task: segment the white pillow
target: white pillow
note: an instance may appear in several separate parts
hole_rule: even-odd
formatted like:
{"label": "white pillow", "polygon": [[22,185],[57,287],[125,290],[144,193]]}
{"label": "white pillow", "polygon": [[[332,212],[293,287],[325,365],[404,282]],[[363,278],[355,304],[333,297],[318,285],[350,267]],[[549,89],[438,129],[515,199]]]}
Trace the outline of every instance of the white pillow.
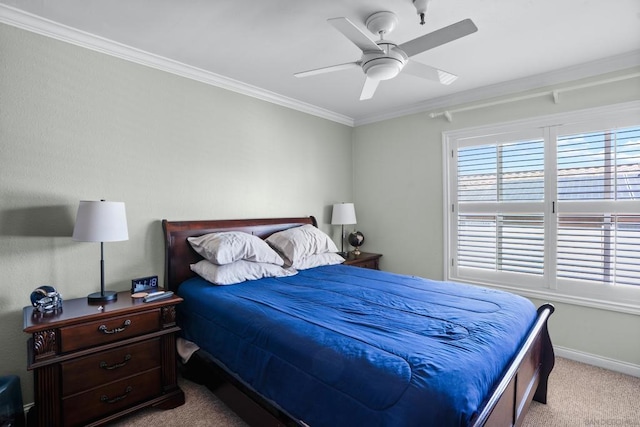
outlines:
{"label": "white pillow", "polygon": [[283,277],[297,274],[297,271],[290,269],[285,269],[277,265],[268,263],[260,263],[243,260],[240,260],[229,264],[221,265],[216,265],[206,260],[202,260],[197,263],[190,265],[191,270],[206,280],[217,285],[228,285],[240,283],[249,280],[254,280],[266,277]]}
{"label": "white pillow", "polygon": [[285,263],[282,259],[267,243],[257,236],[242,232],[236,231],[220,232],[207,234],[196,237],[188,237],[187,239],[196,252],[197,252],[204,258],[215,264],[224,265],[240,260],[275,264],[280,266]]}
{"label": "white pillow", "polygon": [[266,241],[284,257],[288,265],[293,265],[298,261],[312,255],[330,252],[339,252],[335,244],[328,235],[312,225],[308,224],[301,226],[292,228],[275,233],[268,237]]}
{"label": "white pillow", "polygon": [[315,267],[326,265],[332,265],[344,263],[345,259],[337,253],[328,252],[321,254],[314,254],[295,262],[292,267],[298,270],[303,270]]}

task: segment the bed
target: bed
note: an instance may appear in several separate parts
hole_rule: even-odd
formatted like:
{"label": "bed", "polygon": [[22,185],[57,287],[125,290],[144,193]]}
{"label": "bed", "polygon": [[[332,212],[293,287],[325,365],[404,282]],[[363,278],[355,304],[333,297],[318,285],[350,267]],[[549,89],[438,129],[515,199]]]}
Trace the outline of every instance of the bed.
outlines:
{"label": "bed", "polygon": [[[495,426],[520,425],[532,399],[546,404],[547,380],[555,361],[546,323],[554,308],[548,303],[536,309],[520,297],[498,291],[340,265],[314,267],[289,277],[260,279],[231,286],[212,286],[192,272],[190,266],[203,258],[189,245],[186,238],[224,231],[242,231],[264,239],[275,233],[309,224],[318,226],[314,217],[243,220],[162,221],[166,247],[165,286],[185,299],[177,314],[185,337],[200,347],[187,364],[191,376],[215,381],[216,394],[252,425],[446,425]],[[435,305],[445,309],[434,313]],[[489,345],[502,350],[488,351]],[[448,354],[450,348],[460,353]]]}

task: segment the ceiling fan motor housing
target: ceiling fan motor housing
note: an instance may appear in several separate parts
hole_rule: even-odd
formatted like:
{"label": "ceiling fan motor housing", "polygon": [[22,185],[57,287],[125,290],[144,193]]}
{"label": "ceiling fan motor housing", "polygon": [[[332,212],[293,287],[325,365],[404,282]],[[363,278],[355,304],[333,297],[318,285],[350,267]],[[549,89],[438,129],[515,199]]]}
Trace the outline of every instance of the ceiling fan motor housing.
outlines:
{"label": "ceiling fan motor housing", "polygon": [[388,34],[393,31],[396,27],[398,23],[398,19],[396,15],[392,12],[388,11],[381,11],[373,14],[368,17],[365,23],[366,26],[374,35],[383,37],[384,35]]}
{"label": "ceiling fan motor housing", "polygon": [[406,63],[408,59],[407,55],[401,50],[397,48],[395,44],[385,41],[381,41],[377,43],[385,52],[373,51],[364,52],[361,61],[363,70],[367,77],[376,80],[386,80],[391,79],[398,75]]}

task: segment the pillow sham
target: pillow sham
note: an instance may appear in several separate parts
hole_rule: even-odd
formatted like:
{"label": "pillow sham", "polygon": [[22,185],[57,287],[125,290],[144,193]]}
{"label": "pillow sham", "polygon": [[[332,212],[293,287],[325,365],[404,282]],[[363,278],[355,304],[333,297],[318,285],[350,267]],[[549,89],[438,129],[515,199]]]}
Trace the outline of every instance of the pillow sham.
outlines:
{"label": "pillow sham", "polygon": [[326,265],[332,265],[344,263],[345,259],[337,253],[330,252],[326,252],[328,253],[310,255],[307,257],[297,261],[291,266],[297,270],[303,270],[315,267]]}
{"label": "pillow sham", "polygon": [[225,265],[240,260],[246,260],[255,262],[276,264],[282,266],[284,263],[283,259],[264,241],[259,237],[244,232],[234,231],[228,232],[217,232],[195,237],[188,237],[187,240],[197,253],[207,260],[218,265]]}
{"label": "pillow sham", "polygon": [[301,226],[288,229],[273,234],[266,239],[266,242],[272,246],[285,260],[285,265],[292,265],[301,260],[311,255],[320,254],[330,252],[339,252],[335,244],[328,235],[312,225],[307,224]]}
{"label": "pillow sham", "polygon": [[240,283],[249,280],[254,280],[266,277],[283,277],[297,274],[297,271],[290,269],[285,269],[277,265],[269,263],[262,263],[240,260],[229,264],[221,265],[217,265],[206,260],[202,260],[197,263],[190,265],[191,270],[206,280],[217,285],[230,285]]}

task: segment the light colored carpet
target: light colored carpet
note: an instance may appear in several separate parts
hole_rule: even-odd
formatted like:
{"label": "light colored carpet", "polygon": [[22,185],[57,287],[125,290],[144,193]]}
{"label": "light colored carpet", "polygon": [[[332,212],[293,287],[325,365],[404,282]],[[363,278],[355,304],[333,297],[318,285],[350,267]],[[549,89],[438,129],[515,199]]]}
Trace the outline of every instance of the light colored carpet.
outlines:
{"label": "light colored carpet", "polygon": [[110,424],[110,426],[129,427],[176,427],[180,426],[199,427],[248,427],[246,423],[235,414],[210,391],[206,386],[197,384],[178,376],[178,382],[185,395],[185,404],[172,410],[164,410],[152,408],[145,409],[133,415],[123,418],[119,422]]}
{"label": "light colored carpet", "polygon": [[[556,358],[556,365],[550,377],[548,401],[546,405],[533,401],[522,427],[619,426],[640,426],[640,378],[630,376],[561,358]],[[248,427],[245,423],[222,403],[205,387],[180,378],[180,385],[186,396],[186,404],[175,409],[166,411],[150,408],[128,417],[113,425],[123,427],[150,427],[155,425],[166,427],[180,426],[207,427]]]}
{"label": "light colored carpet", "polygon": [[522,427],[609,426],[640,426],[640,378],[627,375],[557,357],[555,367],[550,376],[547,405],[533,401]]}

